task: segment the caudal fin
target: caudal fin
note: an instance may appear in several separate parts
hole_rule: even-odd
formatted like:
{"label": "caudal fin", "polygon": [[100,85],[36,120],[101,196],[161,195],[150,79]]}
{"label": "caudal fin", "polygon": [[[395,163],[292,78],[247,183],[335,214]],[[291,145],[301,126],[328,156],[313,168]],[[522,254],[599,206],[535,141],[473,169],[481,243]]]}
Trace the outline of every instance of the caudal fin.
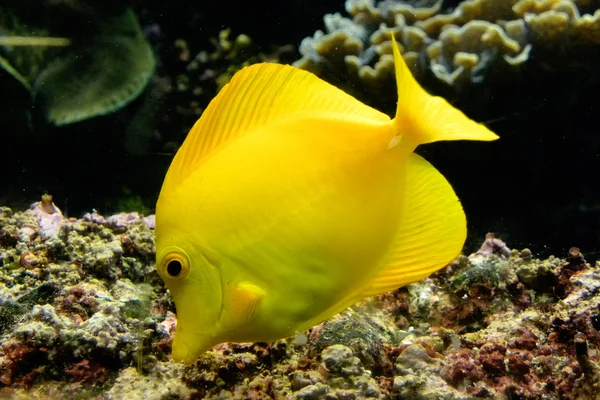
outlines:
{"label": "caudal fin", "polygon": [[422,88],[412,75],[399,51],[395,38],[392,33],[392,40],[398,95],[397,111],[394,121],[398,137],[404,137],[416,145],[445,140],[472,140],[489,141],[498,139],[498,136],[483,125],[472,120],[441,97],[431,95]]}

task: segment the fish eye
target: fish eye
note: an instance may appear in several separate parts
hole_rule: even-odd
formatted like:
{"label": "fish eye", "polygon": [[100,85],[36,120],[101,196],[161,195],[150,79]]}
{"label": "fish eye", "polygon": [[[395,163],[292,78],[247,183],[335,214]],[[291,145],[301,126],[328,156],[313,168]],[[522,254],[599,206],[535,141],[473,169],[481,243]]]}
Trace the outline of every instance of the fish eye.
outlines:
{"label": "fish eye", "polygon": [[182,270],[182,266],[180,262],[177,260],[173,260],[168,263],[167,268],[167,272],[170,276],[175,277],[176,277],[180,274]]}
{"label": "fish eye", "polygon": [[169,278],[178,280],[184,278],[188,275],[190,268],[190,263],[188,258],[186,254],[182,252],[171,252],[166,255],[163,259],[161,264],[163,275]]}

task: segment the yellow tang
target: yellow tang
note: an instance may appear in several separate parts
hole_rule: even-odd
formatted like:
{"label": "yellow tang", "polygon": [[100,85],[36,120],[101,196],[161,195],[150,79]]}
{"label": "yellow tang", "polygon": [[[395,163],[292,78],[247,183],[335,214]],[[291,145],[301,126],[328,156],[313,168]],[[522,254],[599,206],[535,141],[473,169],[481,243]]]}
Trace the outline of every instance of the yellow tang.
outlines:
{"label": "yellow tang", "polygon": [[269,341],[294,335],[343,310],[362,298],[389,291],[424,278],[444,266],[460,253],[466,237],[466,220],[462,207],[449,183],[432,165],[413,152],[418,145],[441,140],[495,140],[497,136],[481,124],[474,122],[441,98],[429,95],[411,75],[394,41],[393,45],[398,95],[397,113],[393,120],[312,74],[285,64],[263,63],[244,68],[215,97],[190,132],[169,168],[156,208],[157,270],[175,300],[177,323],[172,356],[175,361],[194,362],[200,354],[221,342]]}

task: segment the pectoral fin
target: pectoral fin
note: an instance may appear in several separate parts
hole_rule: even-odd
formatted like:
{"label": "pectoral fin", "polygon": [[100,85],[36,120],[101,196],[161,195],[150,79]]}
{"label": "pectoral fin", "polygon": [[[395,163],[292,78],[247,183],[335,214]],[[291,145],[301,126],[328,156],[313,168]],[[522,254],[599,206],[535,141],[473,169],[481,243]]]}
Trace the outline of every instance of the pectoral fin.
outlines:
{"label": "pectoral fin", "polygon": [[254,284],[247,282],[241,282],[234,287],[230,293],[231,305],[231,317],[238,321],[247,321],[253,318],[260,303],[264,296],[265,292],[259,287]]}

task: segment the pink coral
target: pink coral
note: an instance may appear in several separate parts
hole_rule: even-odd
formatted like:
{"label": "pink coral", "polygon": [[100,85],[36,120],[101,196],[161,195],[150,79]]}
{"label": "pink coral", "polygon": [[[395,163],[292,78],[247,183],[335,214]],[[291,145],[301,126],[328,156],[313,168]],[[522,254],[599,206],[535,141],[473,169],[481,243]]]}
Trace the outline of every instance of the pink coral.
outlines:
{"label": "pink coral", "polygon": [[57,236],[64,218],[61,211],[52,201],[52,196],[48,194],[44,194],[40,202],[33,203],[31,206],[32,213],[37,217],[40,229],[43,235],[47,237]]}
{"label": "pink coral", "polygon": [[474,254],[487,255],[496,254],[507,258],[511,255],[511,251],[503,241],[495,237],[493,233],[487,233],[485,240],[478,251]]}

